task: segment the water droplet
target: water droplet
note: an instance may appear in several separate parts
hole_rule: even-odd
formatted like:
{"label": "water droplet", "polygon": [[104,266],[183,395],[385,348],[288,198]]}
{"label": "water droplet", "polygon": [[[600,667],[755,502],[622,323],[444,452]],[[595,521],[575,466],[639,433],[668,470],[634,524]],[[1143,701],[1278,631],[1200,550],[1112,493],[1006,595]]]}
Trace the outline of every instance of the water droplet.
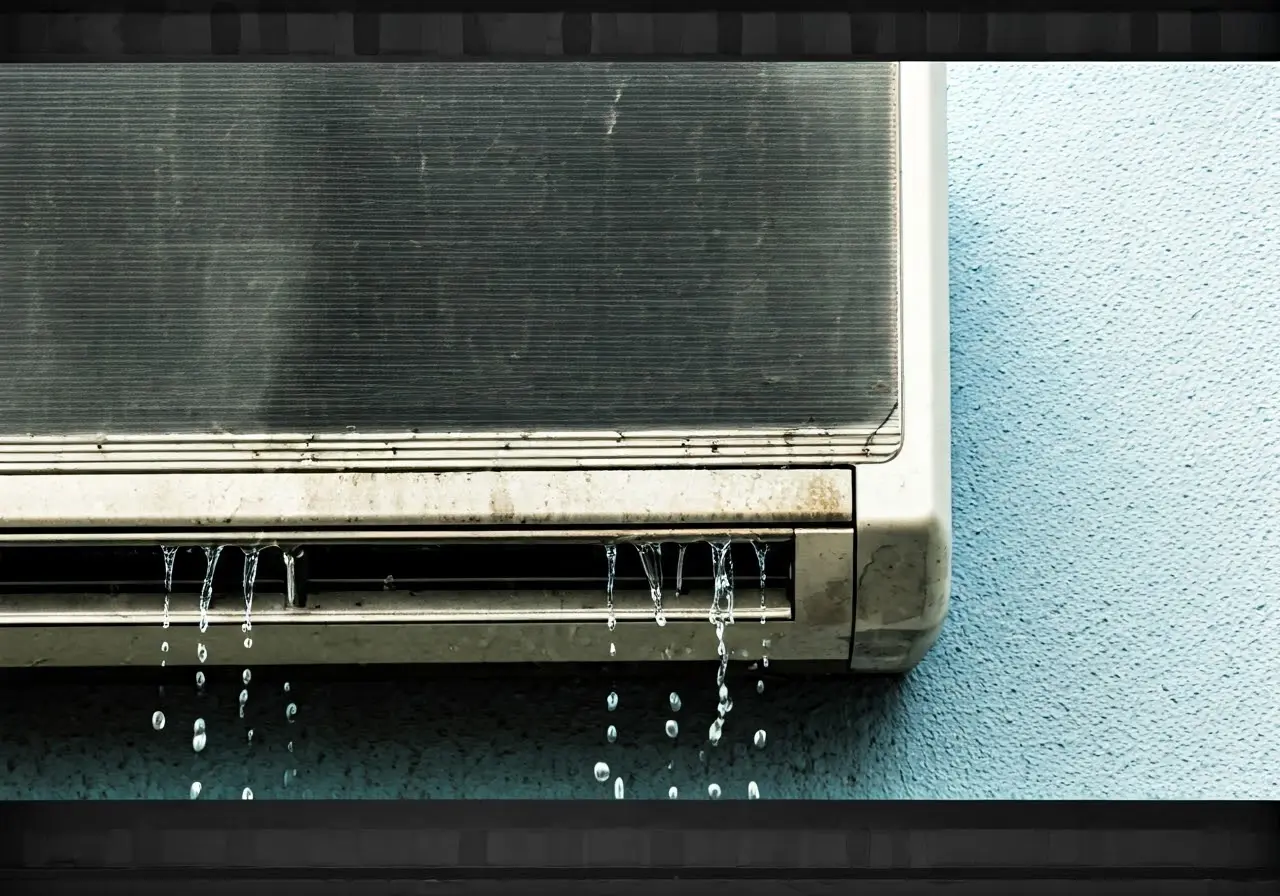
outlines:
{"label": "water droplet", "polygon": [[768,668],[769,664],[769,660],[767,656],[762,658],[762,664],[764,668]]}
{"label": "water droplet", "polygon": [[608,712],[613,712],[618,708],[619,702],[619,698],[616,692],[611,692],[607,698],[606,704]]}
{"label": "water droplet", "polygon": [[721,789],[719,785],[715,783],[711,783],[708,788],[708,794],[712,800],[719,799],[721,795]]}
{"label": "water droplet", "polygon": [[668,798],[673,800],[678,798],[678,790],[676,786],[670,786],[668,793]]}
{"label": "water droplet", "polygon": [[251,648],[253,644],[252,638],[246,637],[243,642],[243,646],[247,649]]}
{"label": "water droplet", "polygon": [[252,676],[251,670],[246,668],[242,674],[242,681],[246,686],[250,684]]}
{"label": "water droplet", "polygon": [[762,729],[756,732],[753,738],[754,745],[758,748],[764,748],[766,744],[766,732]]}
{"label": "water droplet", "polygon": [[613,743],[616,742],[617,736],[617,728],[613,725],[609,725],[606,732],[606,738],[609,743]]}
{"label": "water droplet", "polygon": [[245,787],[242,792],[242,800],[251,800],[255,798],[251,789],[247,787]]}
{"label": "water droplet", "polygon": [[283,686],[283,693],[290,693],[290,682],[285,682]]}
{"label": "water droplet", "polygon": [[201,752],[206,746],[207,735],[202,732],[193,736],[192,743],[193,750],[197,753]]}
{"label": "water droplet", "polygon": [[207,655],[208,655],[206,646],[202,643],[199,643],[197,650],[197,655],[199,662],[204,663],[207,659]]}
{"label": "water droplet", "polygon": [[250,728],[247,733],[247,743],[252,744],[254,734],[254,730]]}
{"label": "water droplet", "polygon": [[623,778],[619,777],[614,780],[614,798],[619,800],[624,799],[625,793]]}
{"label": "water droplet", "polygon": [[152,721],[153,728],[158,731],[163,729],[166,721],[164,713],[160,711],[153,712]]}
{"label": "water droplet", "polygon": [[757,784],[754,780],[748,783],[748,799],[754,800],[759,799],[760,795],[759,789]]}
{"label": "water droplet", "polygon": [[290,753],[294,753],[294,745],[292,741],[288,741],[287,748]]}
{"label": "water droplet", "polygon": [[289,783],[291,775],[290,770],[286,770],[283,774],[283,785],[287,787]]}
{"label": "water droplet", "polygon": [[657,626],[661,628],[666,626],[667,622],[665,615],[656,617],[656,622]]}
{"label": "water droplet", "polygon": [[167,641],[163,641],[161,647],[161,652],[168,652],[170,649],[169,643]]}
{"label": "water droplet", "polygon": [[193,728],[193,734],[200,734],[206,732],[206,726],[205,721],[201,718],[197,718],[194,723]]}
{"label": "water droplet", "polygon": [[709,730],[708,739],[713,746],[718,745],[722,735],[723,723],[722,719],[718,718],[712,722]]}
{"label": "water droplet", "polygon": [[202,791],[202,784],[198,781],[194,781],[190,787],[190,799],[194,800],[198,798]]}
{"label": "water droplet", "polygon": [[602,761],[596,763],[594,767],[593,773],[596,780],[602,783],[608,780],[610,776],[610,770],[607,763]]}
{"label": "water droplet", "polygon": [[726,684],[720,684],[718,694],[720,702],[723,702],[728,699],[728,689]]}
{"label": "water droplet", "polygon": [[611,657],[616,655],[616,645],[611,642],[609,646],[609,652]]}
{"label": "water droplet", "polygon": [[698,756],[699,762],[706,762],[706,750],[699,750]]}
{"label": "water droplet", "polygon": [[669,703],[670,707],[673,712],[679,712],[682,707],[682,702],[680,696],[674,691],[669,694]]}
{"label": "water droplet", "polygon": [[289,703],[286,708],[285,713],[286,719],[291,723],[295,721],[295,717],[297,713],[297,708],[295,703]]}
{"label": "water droplet", "polygon": [[248,689],[242,689],[239,696],[239,703],[242,707],[246,704],[249,698]]}
{"label": "water droplet", "polygon": [[615,631],[617,623],[616,618],[610,617],[607,622],[607,626],[609,631]]}
{"label": "water droplet", "polygon": [[198,688],[203,688],[205,684],[206,680],[205,675],[202,671],[197,671],[195,678]]}
{"label": "water droplet", "polygon": [[677,737],[679,730],[678,723],[674,720],[668,720],[665,725],[665,731],[668,737],[673,739]]}
{"label": "water droplet", "polygon": [[762,694],[765,688],[763,680],[757,680],[756,690],[758,694]]}

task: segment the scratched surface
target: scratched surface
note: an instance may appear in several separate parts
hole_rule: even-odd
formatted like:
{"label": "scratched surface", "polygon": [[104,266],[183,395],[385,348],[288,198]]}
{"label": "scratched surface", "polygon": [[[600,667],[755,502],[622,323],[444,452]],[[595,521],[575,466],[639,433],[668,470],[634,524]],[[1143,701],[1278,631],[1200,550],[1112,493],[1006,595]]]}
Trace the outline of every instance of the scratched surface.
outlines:
{"label": "scratched surface", "polygon": [[896,80],[893,65],[630,64],[517,65],[5,66],[0,77],[0,434],[230,432],[576,430],[836,426],[876,428],[897,403]]}

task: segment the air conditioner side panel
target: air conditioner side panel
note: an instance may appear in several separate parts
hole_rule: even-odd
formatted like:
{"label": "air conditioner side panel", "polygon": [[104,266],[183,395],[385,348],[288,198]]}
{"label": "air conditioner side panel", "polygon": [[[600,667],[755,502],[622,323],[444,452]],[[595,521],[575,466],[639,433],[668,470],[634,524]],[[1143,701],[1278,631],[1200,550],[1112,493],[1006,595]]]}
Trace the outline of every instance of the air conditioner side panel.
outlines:
{"label": "air conditioner side panel", "polygon": [[945,66],[937,63],[902,63],[900,69],[902,297],[902,414],[905,438],[897,456],[886,464],[862,466],[855,471],[857,517],[856,606],[851,668],[860,672],[901,672],[915,666],[935,642],[948,610],[951,575],[951,489],[947,224],[946,87]]}

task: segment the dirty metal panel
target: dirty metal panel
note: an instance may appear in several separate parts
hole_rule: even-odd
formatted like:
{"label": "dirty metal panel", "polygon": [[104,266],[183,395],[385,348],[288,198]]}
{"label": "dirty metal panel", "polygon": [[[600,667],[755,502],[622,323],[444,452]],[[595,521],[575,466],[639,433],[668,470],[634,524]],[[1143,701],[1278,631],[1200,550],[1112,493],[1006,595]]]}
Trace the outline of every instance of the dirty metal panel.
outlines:
{"label": "dirty metal panel", "polygon": [[572,64],[467,65],[13,65],[0,73],[0,438],[193,434],[730,431],[781,436],[805,427],[864,434],[882,455],[898,445],[897,69],[890,63]]}

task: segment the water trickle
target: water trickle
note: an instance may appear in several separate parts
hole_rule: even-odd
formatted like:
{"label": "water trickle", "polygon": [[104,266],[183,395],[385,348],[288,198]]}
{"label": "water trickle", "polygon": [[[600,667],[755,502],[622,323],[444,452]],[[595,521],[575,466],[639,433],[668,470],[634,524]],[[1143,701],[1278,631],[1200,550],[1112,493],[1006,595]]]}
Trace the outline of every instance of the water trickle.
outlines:
{"label": "water trickle", "polygon": [[195,800],[201,795],[202,789],[202,784],[198,781],[194,781],[190,787],[190,799]]}
{"label": "water trickle", "polygon": [[754,734],[753,741],[755,747],[762,749],[765,747],[767,739],[766,733],[762,728]]}
{"label": "water trickle", "polygon": [[[246,633],[252,630],[252,621],[251,617],[256,577],[260,556],[260,549],[254,546],[243,548],[244,562],[242,577],[242,589],[245,611],[242,629]],[[242,673],[242,681],[245,686],[239,697],[239,715],[243,720],[246,710],[246,706],[249,696],[247,688],[252,678],[251,669],[246,667]],[[252,639],[247,636],[244,640],[244,648],[249,649],[252,645]],[[252,741],[251,733],[248,740]]]}
{"label": "water trickle", "polygon": [[616,643],[611,642],[609,646],[609,652],[611,657],[616,656]]}
{"label": "water trickle", "polygon": [[206,572],[202,586],[199,602],[199,609],[200,613],[199,628],[201,633],[206,632],[209,624],[208,613],[212,597],[215,570],[223,549],[222,545],[203,548],[206,559]]}
{"label": "water trickle", "polygon": [[296,591],[295,566],[296,560],[294,553],[287,549],[281,547],[285,571],[286,602],[289,607],[295,607],[297,598]]}
{"label": "water trickle", "polygon": [[619,777],[614,780],[614,793],[615,799],[620,800],[624,799],[625,793],[623,778]]}
{"label": "water trickle", "polygon": [[609,743],[615,743],[618,735],[616,727],[613,725],[608,725],[606,732],[606,738]]}
{"label": "water trickle", "polygon": [[245,787],[242,792],[242,800],[251,800],[255,798],[252,791],[249,787]]}
{"label": "water trickle", "polygon": [[606,702],[606,707],[609,712],[614,712],[618,708],[619,702],[619,698],[616,692],[611,692],[608,696]]}
{"label": "water trickle", "polygon": [[679,595],[683,594],[683,569],[687,548],[687,544],[679,544],[678,551],[676,573],[676,594]]}
{"label": "water trickle", "polygon": [[654,607],[655,621],[659,627],[667,625],[662,603],[662,585],[663,573],[661,557],[661,543],[647,543],[636,545],[646,577]]}
{"label": "water trickle", "polygon": [[610,769],[607,763],[602,761],[596,763],[593,770],[594,777],[599,782],[604,783],[610,778]]}
{"label": "water trickle", "polygon": [[669,696],[669,703],[670,707],[673,712],[679,712],[682,707],[682,702],[677,692],[672,691]]}
{"label": "water trickle", "polygon": [[767,609],[766,596],[766,557],[768,550],[768,544],[761,542],[752,542],[758,565],[759,575],[760,623],[763,625],[767,623],[766,613]]}
{"label": "water trickle", "polygon": [[673,800],[678,798],[678,788],[675,786],[670,786],[668,793],[668,798]]}
{"label": "water trickle", "polygon": [[292,723],[296,721],[297,708],[296,704],[291,702],[286,706],[285,713],[286,720],[290,723]]}
{"label": "water trickle", "polygon": [[152,714],[152,723],[153,727],[157,732],[164,728],[166,720],[164,713],[158,710]]}
{"label": "water trickle", "polygon": [[717,718],[712,725],[708,736],[713,746],[719,743],[726,715],[733,709],[726,681],[728,666],[728,653],[725,641],[725,626],[733,623],[734,584],[732,558],[729,542],[711,543],[713,567],[713,594],[710,619],[715,628],[719,661],[716,674],[716,683],[718,699]]}
{"label": "water trickle", "polygon": [[607,564],[606,596],[607,624],[609,631],[614,631],[617,625],[614,607],[614,592],[616,576],[616,568],[617,546],[609,543],[605,548]]}
{"label": "water trickle", "polygon": [[758,786],[755,781],[750,781],[748,785],[748,799],[752,800],[756,800],[760,798],[760,794]]}
{"label": "water trickle", "polygon": [[721,789],[719,785],[715,783],[711,783],[708,788],[708,795],[712,800],[719,799],[721,795]]}
{"label": "water trickle", "polygon": [[679,727],[677,722],[674,719],[666,721],[665,726],[665,731],[668,737],[673,739],[677,737],[679,732]]}

